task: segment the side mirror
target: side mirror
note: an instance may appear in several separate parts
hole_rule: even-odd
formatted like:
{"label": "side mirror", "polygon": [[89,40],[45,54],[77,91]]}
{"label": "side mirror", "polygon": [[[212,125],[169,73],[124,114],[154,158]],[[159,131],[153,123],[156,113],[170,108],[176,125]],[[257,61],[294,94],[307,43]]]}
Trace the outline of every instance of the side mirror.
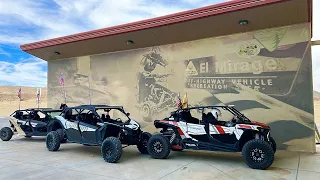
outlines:
{"label": "side mirror", "polygon": [[127,116],[130,116],[130,113],[126,113]]}

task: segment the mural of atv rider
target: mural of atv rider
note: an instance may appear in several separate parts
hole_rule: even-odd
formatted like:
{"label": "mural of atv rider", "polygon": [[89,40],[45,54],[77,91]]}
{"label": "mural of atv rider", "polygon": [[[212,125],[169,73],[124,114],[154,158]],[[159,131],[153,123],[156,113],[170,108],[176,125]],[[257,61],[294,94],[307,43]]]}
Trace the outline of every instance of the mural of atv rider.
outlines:
{"label": "mural of atv rider", "polygon": [[177,94],[171,91],[159,83],[164,82],[168,76],[173,75],[173,73],[161,74],[153,73],[157,66],[165,68],[169,64],[163,57],[159,48],[154,46],[149,53],[144,55],[140,63],[143,68],[143,72],[138,72],[137,78],[138,82],[137,86],[138,90],[138,106],[141,107],[143,120],[147,122],[151,121],[151,116],[159,113],[165,110],[169,107],[175,107],[176,105],[175,98]]}

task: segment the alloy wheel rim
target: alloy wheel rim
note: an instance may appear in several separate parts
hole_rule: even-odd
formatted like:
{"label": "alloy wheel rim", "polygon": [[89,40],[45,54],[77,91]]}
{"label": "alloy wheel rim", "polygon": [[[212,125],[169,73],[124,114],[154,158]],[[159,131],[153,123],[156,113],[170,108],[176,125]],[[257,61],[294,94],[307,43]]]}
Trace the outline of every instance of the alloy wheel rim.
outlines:
{"label": "alloy wheel rim", "polygon": [[158,153],[162,152],[163,148],[162,144],[160,143],[162,142],[157,141],[153,143],[153,148],[154,152]]}
{"label": "alloy wheel rim", "polygon": [[113,150],[114,149],[110,147],[106,147],[105,152],[106,157],[110,157],[112,154]]}
{"label": "alloy wheel rim", "polygon": [[254,162],[258,162],[258,163],[263,161],[265,158],[265,153],[262,149],[256,148],[254,150],[253,148],[250,152],[250,157]]}
{"label": "alloy wheel rim", "polygon": [[142,142],[142,146],[144,147],[148,147],[147,146],[148,139],[146,138],[144,138]]}

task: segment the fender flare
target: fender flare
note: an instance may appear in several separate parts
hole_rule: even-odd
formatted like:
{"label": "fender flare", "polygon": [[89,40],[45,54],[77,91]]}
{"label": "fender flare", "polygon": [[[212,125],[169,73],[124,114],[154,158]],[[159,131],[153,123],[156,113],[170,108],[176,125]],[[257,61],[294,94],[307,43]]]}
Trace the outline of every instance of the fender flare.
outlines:
{"label": "fender flare", "polygon": [[245,143],[250,140],[255,139],[255,134],[261,134],[261,132],[251,129],[243,129],[244,132],[242,134],[238,142],[238,148],[241,150]]}
{"label": "fender flare", "polygon": [[172,128],[172,129],[176,136],[176,138],[182,139],[182,138],[179,132],[180,127],[173,124],[169,124],[168,122],[164,122],[160,120],[156,120],[155,119],[154,124],[157,129],[162,129],[164,130],[168,128]]}
{"label": "fender flare", "polygon": [[61,126],[63,130],[64,128],[64,127],[62,123],[58,120],[53,120],[55,121],[51,121],[48,125],[48,129],[47,127],[48,132],[51,132],[54,125],[59,124],[60,128]]}

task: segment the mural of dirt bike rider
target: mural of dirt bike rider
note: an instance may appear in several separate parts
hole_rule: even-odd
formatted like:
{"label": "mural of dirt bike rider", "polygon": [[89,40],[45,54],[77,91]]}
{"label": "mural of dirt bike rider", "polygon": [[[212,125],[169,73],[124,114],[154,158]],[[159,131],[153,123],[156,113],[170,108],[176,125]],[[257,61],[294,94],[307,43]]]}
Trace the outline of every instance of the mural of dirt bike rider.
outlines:
{"label": "mural of dirt bike rider", "polygon": [[161,56],[161,52],[159,48],[157,47],[153,47],[150,53],[143,55],[143,57],[140,63],[141,64],[143,68],[143,72],[139,72],[138,75],[138,80],[139,98],[139,102],[152,101],[157,104],[161,104],[164,100],[160,98],[162,97],[163,99],[162,92],[164,91],[170,94],[172,94],[172,92],[168,89],[157,83],[156,77],[157,78],[163,78],[168,76],[172,74],[152,74],[152,73],[158,65],[159,65],[165,68],[168,64],[168,62]]}

